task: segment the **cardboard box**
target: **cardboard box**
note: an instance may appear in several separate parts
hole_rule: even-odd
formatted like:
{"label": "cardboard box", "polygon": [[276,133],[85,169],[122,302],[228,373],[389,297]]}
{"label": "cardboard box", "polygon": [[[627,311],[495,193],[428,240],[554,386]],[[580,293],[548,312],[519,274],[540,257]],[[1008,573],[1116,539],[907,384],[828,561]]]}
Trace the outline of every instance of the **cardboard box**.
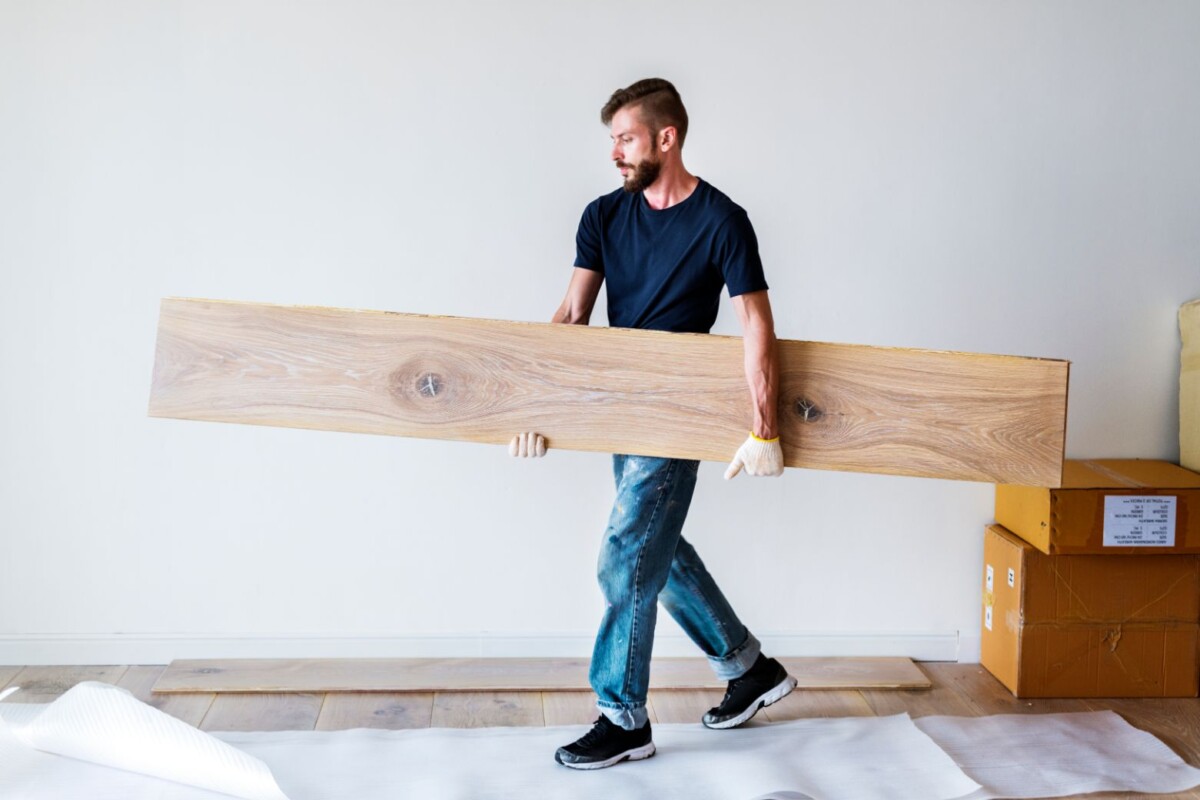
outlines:
{"label": "cardboard box", "polygon": [[1200,553],[1200,475],[1165,461],[1143,460],[1069,460],[1065,462],[1061,488],[998,485],[996,489],[995,514],[996,521],[1046,554],[1081,554],[1086,553],[1133,554]]}
{"label": "cardboard box", "polygon": [[985,530],[984,600],[981,663],[1018,697],[1195,697],[1199,686],[1197,648],[1200,641],[1200,557],[1189,555],[1128,556],[1094,555],[1050,556],[1042,553],[998,524]]}

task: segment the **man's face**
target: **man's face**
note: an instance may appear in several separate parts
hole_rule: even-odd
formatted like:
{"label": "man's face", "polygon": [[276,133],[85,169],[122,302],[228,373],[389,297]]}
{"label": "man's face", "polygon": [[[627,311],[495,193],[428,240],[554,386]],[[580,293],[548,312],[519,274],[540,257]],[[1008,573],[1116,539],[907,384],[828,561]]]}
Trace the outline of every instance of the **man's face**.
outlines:
{"label": "man's face", "polygon": [[658,177],[662,164],[661,156],[655,146],[653,134],[641,120],[636,107],[625,107],[616,112],[611,121],[611,136],[613,143],[611,155],[624,180],[623,188],[630,193],[642,191],[649,187]]}

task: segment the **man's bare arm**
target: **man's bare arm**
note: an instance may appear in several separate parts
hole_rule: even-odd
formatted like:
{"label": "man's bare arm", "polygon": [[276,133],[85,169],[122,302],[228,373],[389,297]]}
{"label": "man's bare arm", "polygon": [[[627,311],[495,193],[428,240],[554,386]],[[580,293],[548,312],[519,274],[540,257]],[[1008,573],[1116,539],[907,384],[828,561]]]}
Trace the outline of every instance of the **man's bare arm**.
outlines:
{"label": "man's bare arm", "polygon": [[733,301],[743,329],[745,370],[751,396],[754,421],[750,434],[734,456],[725,474],[725,479],[731,479],[744,470],[752,476],[780,476],[784,469],[782,449],[779,437],[777,414],[778,382],[778,347],[774,332],[773,319],[766,289],[734,297]]}
{"label": "man's bare arm", "polygon": [[736,296],[732,300],[743,329],[745,370],[751,396],[754,416],[753,433],[761,439],[773,439],[778,436],[777,413],[779,374],[777,342],[774,331],[773,317],[767,291],[763,290]]}
{"label": "man's bare arm", "polygon": [[564,300],[553,316],[552,322],[559,323],[587,325],[604,278],[602,273],[592,270],[576,267],[572,275]]}

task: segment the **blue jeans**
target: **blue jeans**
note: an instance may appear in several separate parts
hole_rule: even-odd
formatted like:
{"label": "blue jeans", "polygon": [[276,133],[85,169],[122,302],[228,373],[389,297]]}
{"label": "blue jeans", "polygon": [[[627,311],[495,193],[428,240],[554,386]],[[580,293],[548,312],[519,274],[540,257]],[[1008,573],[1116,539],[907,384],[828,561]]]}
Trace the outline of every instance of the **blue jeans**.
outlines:
{"label": "blue jeans", "polygon": [[589,678],[598,699],[597,706],[612,722],[626,729],[640,728],[645,723],[651,652],[659,601],[704,653],[720,680],[731,680],[747,672],[761,650],[758,640],[741,623],[692,546],[681,535],[697,478],[698,461],[623,455],[613,455],[617,495],[599,557],[598,579],[607,604],[594,646]]}

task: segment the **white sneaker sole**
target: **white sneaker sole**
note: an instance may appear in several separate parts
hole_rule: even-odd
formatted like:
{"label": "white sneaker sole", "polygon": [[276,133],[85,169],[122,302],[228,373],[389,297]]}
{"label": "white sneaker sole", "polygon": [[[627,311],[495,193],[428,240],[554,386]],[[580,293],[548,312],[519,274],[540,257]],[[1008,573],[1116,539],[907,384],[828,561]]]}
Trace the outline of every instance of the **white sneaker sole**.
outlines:
{"label": "white sneaker sole", "polygon": [[762,708],[772,705],[791,693],[797,687],[797,679],[789,675],[779,684],[762,695],[749,705],[746,710],[737,716],[723,722],[711,724],[704,723],[709,729],[726,729],[736,727],[746,722]]}
{"label": "white sneaker sole", "polygon": [[580,763],[558,762],[571,769],[588,770],[607,768],[614,765],[625,759],[633,761],[646,759],[654,755],[656,751],[654,743],[650,741],[648,744],[622,753],[603,761]]}

